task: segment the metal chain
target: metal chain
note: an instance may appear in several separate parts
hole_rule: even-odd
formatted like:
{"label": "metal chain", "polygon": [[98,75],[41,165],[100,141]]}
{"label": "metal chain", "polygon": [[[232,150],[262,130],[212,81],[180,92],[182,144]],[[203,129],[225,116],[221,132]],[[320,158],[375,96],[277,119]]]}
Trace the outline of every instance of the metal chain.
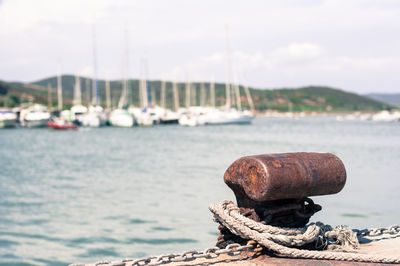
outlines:
{"label": "metal chain", "polygon": [[[101,261],[94,264],[95,266],[99,265],[120,266],[124,266],[128,263],[133,266],[152,265],[158,265],[170,263],[175,262],[183,262],[192,261],[199,258],[212,259],[219,257],[222,254],[226,254],[230,256],[237,256],[241,254],[245,250],[249,251],[258,252],[262,250],[262,249],[254,240],[249,240],[246,245],[242,245],[235,243],[227,245],[225,248],[212,247],[208,248],[201,252],[195,250],[189,251],[179,254],[171,254],[161,255],[157,257],[153,256],[146,257],[141,259],[134,259],[126,258],[119,262]],[[71,264],[68,266],[83,266],[86,264]]]}
{"label": "metal chain", "polygon": [[[176,262],[185,262],[192,261],[199,258],[213,259],[218,257],[222,254],[226,254],[230,256],[239,256],[244,250],[258,252],[263,249],[253,240],[249,240],[246,245],[242,245],[235,243],[227,245],[225,248],[212,247],[208,248],[201,252],[195,250],[189,251],[179,254],[169,254],[157,256],[151,256],[139,259],[134,259],[126,258],[119,262],[103,261],[99,261],[93,265],[98,265],[119,266],[124,266],[129,262],[133,266],[154,265],[158,265]],[[368,237],[373,237],[385,235],[390,235],[393,237],[400,235],[400,225],[394,225],[386,228],[384,227],[358,230],[360,229],[353,229],[357,236]],[[71,264],[68,266],[85,266],[85,264]]]}
{"label": "metal chain", "polygon": [[400,234],[400,225],[394,225],[386,228],[382,227],[378,228],[364,229],[363,230],[353,229],[354,232],[359,236],[367,237],[368,236],[372,237],[384,235],[386,234],[394,236]]}

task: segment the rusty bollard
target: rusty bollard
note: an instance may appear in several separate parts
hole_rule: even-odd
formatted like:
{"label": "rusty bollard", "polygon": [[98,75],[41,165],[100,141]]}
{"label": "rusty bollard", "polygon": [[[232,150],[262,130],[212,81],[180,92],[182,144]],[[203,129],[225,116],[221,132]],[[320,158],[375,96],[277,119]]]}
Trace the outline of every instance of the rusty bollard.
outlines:
{"label": "rusty bollard", "polygon": [[[330,153],[309,153],[301,152],[299,153],[267,154],[242,157],[235,161],[226,171],[224,175],[224,181],[233,191],[242,214],[254,220],[267,224],[284,227],[300,227],[306,225],[313,214],[321,210],[321,206],[317,205],[308,197],[312,196],[334,194],[339,192],[344,187],[346,180],[346,171],[343,163],[338,157]],[[226,242],[227,238],[231,237],[222,225],[218,243]]]}

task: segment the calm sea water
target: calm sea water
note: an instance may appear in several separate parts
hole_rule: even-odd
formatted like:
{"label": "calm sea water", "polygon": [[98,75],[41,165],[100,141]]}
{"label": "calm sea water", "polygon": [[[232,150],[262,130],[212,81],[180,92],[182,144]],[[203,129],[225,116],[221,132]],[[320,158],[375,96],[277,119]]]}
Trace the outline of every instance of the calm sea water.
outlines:
{"label": "calm sea water", "polygon": [[217,228],[207,208],[208,204],[226,199],[234,200],[234,195],[223,182],[222,176],[227,167],[236,159],[245,155],[302,151],[326,151],[334,153],[342,159],[347,169],[348,181],[343,191],[337,195],[314,197],[315,201],[323,206],[323,210],[312,218],[333,225],[346,224],[352,227],[360,228],[400,224],[400,123],[338,122],[332,117],[292,120],[257,118],[251,126],[216,126],[189,128],[174,126],[161,126],[149,128],[104,128],[62,132],[45,129],[22,129],[0,130],[0,265],[63,265],[76,262],[93,262],[103,259],[115,260],[127,257],[140,257],[164,253],[206,248],[216,243]]}

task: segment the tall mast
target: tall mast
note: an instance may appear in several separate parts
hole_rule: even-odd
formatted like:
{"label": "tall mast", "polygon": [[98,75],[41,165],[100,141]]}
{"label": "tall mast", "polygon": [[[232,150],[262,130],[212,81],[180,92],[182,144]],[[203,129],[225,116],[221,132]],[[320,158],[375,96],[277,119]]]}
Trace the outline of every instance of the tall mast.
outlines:
{"label": "tall mast", "polygon": [[99,105],[99,90],[97,76],[97,58],[96,39],[96,31],[95,24],[93,24],[92,28],[92,32],[93,58],[94,75],[93,80],[94,78],[93,87],[93,93],[92,98],[93,96],[92,103],[94,105]]}
{"label": "tall mast", "polygon": [[148,102],[147,89],[147,83],[146,79],[143,79],[142,82],[142,92],[143,102],[143,106],[146,107],[148,106]]}
{"label": "tall mast", "polygon": [[96,105],[96,82],[93,78],[92,80],[92,94],[91,105]]}
{"label": "tall mast", "polygon": [[231,99],[231,101],[230,106],[233,107],[231,106],[236,106],[236,103],[235,90],[233,83],[230,85]]}
{"label": "tall mast", "polygon": [[161,95],[160,104],[162,108],[165,108],[166,104],[165,102],[166,100],[166,84],[164,78],[161,82]]}
{"label": "tall mast", "polygon": [[239,84],[237,78],[237,70],[235,67],[234,80],[234,84],[233,86],[236,98],[236,105],[239,111],[240,109],[241,111],[241,106],[240,89]]}
{"label": "tall mast", "polygon": [[144,108],[148,107],[148,102],[147,87],[146,78],[145,61],[143,58],[141,61],[141,79],[140,83],[141,83],[140,89],[141,97],[141,107]]}
{"label": "tall mast", "polygon": [[146,84],[147,92],[146,90],[147,95],[147,99],[146,106],[148,107],[152,107],[152,96],[151,83],[149,79],[148,66],[148,62],[149,61],[145,60],[145,72]]}
{"label": "tall mast", "polygon": [[[247,85],[245,84],[243,85],[246,96],[250,109],[250,110],[254,112],[255,108],[254,103],[252,99],[250,91]],[[245,81],[243,75],[243,73],[240,73],[240,76],[243,81],[244,83]]]}
{"label": "tall mast", "polygon": [[144,107],[143,92],[143,83],[142,74],[141,72],[140,78],[138,82],[139,90],[139,102],[140,102],[139,104],[142,109]]}
{"label": "tall mast", "polygon": [[111,108],[111,98],[110,85],[110,81],[107,79],[105,83],[106,95],[106,109],[110,110]]}
{"label": "tall mast", "polygon": [[62,110],[63,105],[62,98],[62,79],[61,75],[58,75],[57,80],[57,88],[58,104],[58,110]]}
{"label": "tall mast", "polygon": [[250,91],[247,85],[243,85],[244,87],[246,96],[250,107],[251,111],[254,111],[255,110],[254,103],[251,96]]}
{"label": "tall mast", "polygon": [[192,94],[191,92],[193,106],[196,106],[197,104],[197,97],[196,92],[197,88],[195,83],[193,83],[192,85],[191,83],[192,92]]}
{"label": "tall mast", "polygon": [[151,88],[151,84],[149,80],[147,78],[146,81],[146,97],[147,95],[146,107],[151,107],[152,105],[152,101]]}
{"label": "tall mast", "polygon": [[191,88],[191,84],[189,80],[189,78],[187,75],[187,81],[185,85],[186,85],[185,88],[185,104],[186,108],[189,108],[191,104],[190,105],[191,101],[191,92],[190,94]]}
{"label": "tall mast", "polygon": [[[151,99],[152,107],[153,107],[157,105],[156,99],[156,95],[155,90],[151,90]],[[150,84],[151,86],[151,83]]]}
{"label": "tall mast", "polygon": [[241,107],[240,89],[240,88],[238,80],[238,70],[236,66],[234,64],[234,85],[233,85],[235,93],[236,99],[236,105],[239,110],[243,109]]}
{"label": "tall mast", "polygon": [[126,88],[126,92],[125,96],[127,99],[129,94],[131,94],[132,97],[130,97],[128,98],[131,100],[125,99],[126,103],[125,104],[131,103],[133,100],[132,98],[133,96],[133,92],[131,91],[130,84],[129,76],[130,74],[130,66],[129,43],[129,38],[128,29],[125,23],[124,37],[125,41],[125,76],[125,80],[124,80]]}
{"label": "tall mast", "polygon": [[124,57],[122,61],[123,68],[122,66],[123,74],[123,80],[121,81],[122,85],[122,90],[120,98],[118,104],[118,108],[120,109],[125,108],[128,104],[128,97],[129,83],[128,79],[129,71],[129,46],[128,33],[126,25],[125,24],[124,33],[124,38],[125,50]]}
{"label": "tall mast", "polygon": [[226,74],[227,80],[225,85],[226,87],[226,107],[229,108],[231,107],[231,101],[230,82],[230,75],[231,77],[230,70],[230,57],[229,42],[228,29],[228,25],[225,25],[225,32],[226,58]]}
{"label": "tall mast", "polygon": [[47,86],[48,92],[48,109],[50,110],[52,107],[52,94],[51,96],[52,91],[50,83],[49,82]]}
{"label": "tall mast", "polygon": [[201,83],[200,96],[200,104],[201,106],[205,106],[206,104],[206,94],[205,87],[204,83]]}
{"label": "tall mast", "polygon": [[126,100],[127,96],[126,98],[127,92],[127,85],[126,80],[124,80],[120,83],[122,83],[122,89],[121,96],[118,103],[118,108],[121,109],[125,107],[126,105]]}
{"label": "tall mast", "polygon": [[236,103],[238,109],[241,110],[241,105],[240,90],[239,84],[236,82],[234,86],[235,89]]}
{"label": "tall mast", "polygon": [[213,80],[210,84],[210,90],[211,106],[214,107],[215,107],[215,84]]}
{"label": "tall mast", "polygon": [[81,87],[80,80],[79,76],[75,76],[75,80],[74,93],[74,97],[73,104],[76,105],[81,105]]}
{"label": "tall mast", "polygon": [[88,78],[86,78],[85,83],[85,91],[86,97],[85,95],[86,100],[86,104],[88,108],[90,104],[90,79]]}
{"label": "tall mast", "polygon": [[179,108],[179,98],[177,85],[175,81],[173,83],[173,88],[174,104],[175,110],[176,112]]}

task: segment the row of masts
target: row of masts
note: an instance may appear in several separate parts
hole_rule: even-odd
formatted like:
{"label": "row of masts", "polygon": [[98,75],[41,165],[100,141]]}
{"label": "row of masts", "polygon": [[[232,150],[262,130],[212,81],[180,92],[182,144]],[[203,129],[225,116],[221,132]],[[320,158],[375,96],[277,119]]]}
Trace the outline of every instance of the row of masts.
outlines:
{"label": "row of masts", "polygon": [[[240,88],[238,82],[231,83],[231,68],[230,51],[228,31],[228,26],[225,26],[225,41],[226,63],[226,76],[227,80],[225,84],[226,96],[225,108],[229,109],[235,105],[238,110],[242,110],[240,94]],[[119,109],[127,108],[129,104],[128,99],[128,94],[134,92],[130,87],[130,81],[128,77],[130,71],[129,56],[129,40],[127,27],[125,26],[124,36],[125,42],[125,57],[124,78],[122,82],[122,92],[117,107]],[[155,97],[152,92],[148,78],[148,65],[147,60],[141,59],[141,73],[142,77],[139,82],[139,96],[141,108],[146,108],[154,106],[152,102]],[[93,53],[93,64],[94,78],[92,82],[92,94],[91,105],[95,106],[100,104],[99,86],[97,76],[97,59],[96,36],[96,29],[94,24],[92,29]],[[191,83],[188,78],[185,87],[185,107],[189,108],[192,104],[196,105],[197,97],[196,89],[192,89]],[[73,105],[81,105],[81,88],[80,79],[77,75],[75,82],[74,91],[74,96]],[[63,106],[61,75],[57,76],[57,88],[58,110],[61,110]],[[172,88],[173,94],[174,110],[180,109],[178,89],[176,82],[173,82]],[[105,85],[106,93],[106,109],[111,109],[111,90],[109,81],[107,80]],[[161,89],[160,106],[166,108],[166,82],[162,80]],[[203,82],[201,83],[200,90],[200,106],[206,106],[206,90]],[[213,82],[210,85],[210,106],[216,107],[215,96],[215,86]],[[254,111],[254,104],[251,98],[250,92],[247,86],[244,86],[245,93],[247,98],[250,109]],[[89,99],[89,80],[86,78],[86,98]]]}
{"label": "row of masts", "polygon": [[[197,106],[197,100],[199,97],[199,106],[207,106],[216,107],[215,85],[214,81],[209,83],[209,90],[208,94],[205,83],[200,83],[200,94],[197,98],[197,85],[188,81],[184,84],[185,88],[184,107],[188,108],[192,106]],[[155,97],[155,93],[150,86],[151,82],[142,78],[139,82],[139,100],[141,108],[152,107],[156,101]],[[92,81],[92,86],[90,86],[91,79],[85,78],[86,83],[85,86],[86,99],[87,105],[99,105],[99,88],[96,81]],[[236,105],[237,109],[241,110],[240,86],[236,84],[229,85],[227,90],[230,97],[232,91],[235,101],[231,101],[232,97],[226,98],[226,105],[229,106]],[[122,87],[121,96],[116,107],[120,109],[127,107],[129,104],[127,99],[128,93],[128,89],[132,90],[129,85],[132,82],[127,79],[121,81]],[[75,75],[75,80],[73,98],[73,105],[82,105],[82,96],[81,77]],[[177,82],[172,82],[172,95],[173,109],[178,110],[180,107],[180,100]],[[111,88],[109,80],[105,80],[105,105],[106,109],[110,110],[113,108],[111,100]],[[62,76],[58,75],[57,78],[57,94],[58,110],[62,110],[63,106],[62,87]],[[159,106],[166,109],[166,87],[167,82],[163,79],[161,82]],[[251,110],[254,110],[254,104],[249,89],[246,85],[243,85],[248,104]],[[49,108],[51,108],[52,98],[51,87],[49,82],[48,87],[48,100]],[[92,87],[92,97],[90,101],[90,87]]]}

